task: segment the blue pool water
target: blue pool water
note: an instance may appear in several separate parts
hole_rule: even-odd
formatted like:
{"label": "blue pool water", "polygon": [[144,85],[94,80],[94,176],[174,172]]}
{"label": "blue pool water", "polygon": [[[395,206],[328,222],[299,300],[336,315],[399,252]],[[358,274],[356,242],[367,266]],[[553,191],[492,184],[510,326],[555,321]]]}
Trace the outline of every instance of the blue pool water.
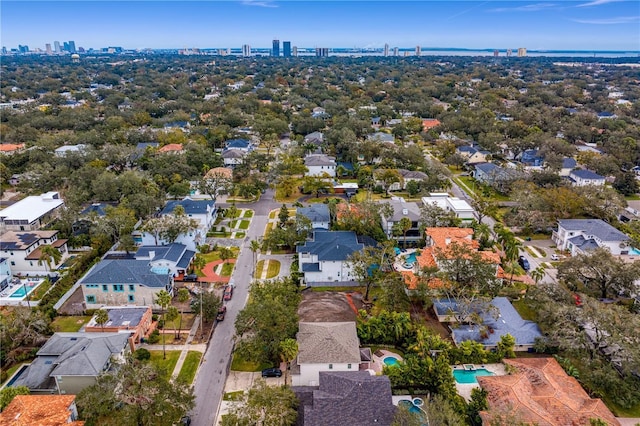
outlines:
{"label": "blue pool water", "polygon": [[495,374],[483,368],[480,369],[472,370],[471,371],[459,369],[453,370],[453,374],[455,379],[457,383],[464,384],[474,384],[478,383],[476,377],[479,376],[490,376]]}
{"label": "blue pool water", "polygon": [[35,288],[36,287],[36,283],[31,283],[31,282],[26,284],[26,288],[27,290],[25,292],[25,286],[21,286],[8,297],[12,298],[23,298],[28,293],[26,292],[31,293]]}
{"label": "blue pool water", "polygon": [[629,250],[629,255],[640,255],[640,250],[639,250],[635,248],[631,247]]}
{"label": "blue pool water", "polygon": [[394,366],[398,365],[399,361],[394,357],[385,357],[383,360],[384,364],[387,366]]}
{"label": "blue pool water", "polygon": [[417,261],[416,253],[415,252],[410,254],[405,258],[405,263],[412,265]]}

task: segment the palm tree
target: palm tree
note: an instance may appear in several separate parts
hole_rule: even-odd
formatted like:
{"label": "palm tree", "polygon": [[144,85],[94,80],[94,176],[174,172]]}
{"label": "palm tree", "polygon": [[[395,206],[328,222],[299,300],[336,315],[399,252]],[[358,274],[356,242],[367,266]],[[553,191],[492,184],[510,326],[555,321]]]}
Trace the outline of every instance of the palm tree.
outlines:
{"label": "palm tree", "polygon": [[534,280],[537,285],[541,279],[544,278],[545,273],[544,269],[545,268],[541,265],[529,273]]}
{"label": "palm tree", "polygon": [[[504,252],[506,260],[512,263],[517,259],[519,255],[519,251],[522,246],[522,243],[516,239],[513,235],[511,235],[503,241]],[[509,282],[511,285],[514,272],[513,266],[511,269],[510,280]]]}
{"label": "palm tree", "polygon": [[104,309],[101,309],[95,312],[95,323],[101,325],[102,330],[104,333],[104,325],[108,322],[109,318],[108,311]]}
{"label": "palm tree", "polygon": [[53,264],[55,265],[59,263],[62,257],[62,253],[56,248],[50,245],[44,245],[40,247],[41,255],[40,253],[39,262],[44,261],[47,266],[47,272],[51,271],[51,261],[53,258]]}
{"label": "palm tree", "polygon": [[287,373],[290,367],[290,364],[297,355],[298,351],[298,344],[296,340],[292,338],[288,338],[280,342],[280,359],[288,365],[285,371],[285,386],[287,382]]}
{"label": "palm tree", "polygon": [[257,255],[260,250],[261,245],[259,241],[257,240],[252,240],[249,247],[253,254],[253,266],[252,270],[254,275],[257,262]]}
{"label": "palm tree", "polygon": [[178,291],[177,295],[177,299],[180,304],[181,304],[180,313],[179,327],[178,332],[176,338],[179,339],[180,337],[183,312],[183,304],[189,300],[190,296],[188,290],[185,288],[180,288]]}
{"label": "palm tree", "polygon": [[[163,323],[166,325],[165,316],[165,310],[169,305],[171,301],[171,295],[167,291],[163,289],[157,293],[155,303],[161,307],[161,314]],[[166,357],[165,332],[162,333],[163,347],[163,359],[166,359]]]}
{"label": "palm tree", "polygon": [[403,234],[403,246],[406,250],[406,236],[407,232],[411,229],[412,225],[412,220],[407,217],[402,217],[398,223],[398,225]]}

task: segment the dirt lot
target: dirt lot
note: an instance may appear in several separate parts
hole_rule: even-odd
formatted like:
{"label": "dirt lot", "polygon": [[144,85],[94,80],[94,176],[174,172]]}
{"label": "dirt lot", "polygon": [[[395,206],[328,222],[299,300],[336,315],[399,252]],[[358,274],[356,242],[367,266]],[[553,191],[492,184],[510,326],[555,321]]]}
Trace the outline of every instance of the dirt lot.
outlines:
{"label": "dirt lot", "polygon": [[[330,291],[316,292],[308,290],[303,292],[303,298],[298,310],[300,321],[307,322],[330,322],[355,321],[356,317],[356,310],[363,308],[362,298],[362,294],[358,292],[332,292]],[[352,305],[349,301],[349,295],[352,302]]]}

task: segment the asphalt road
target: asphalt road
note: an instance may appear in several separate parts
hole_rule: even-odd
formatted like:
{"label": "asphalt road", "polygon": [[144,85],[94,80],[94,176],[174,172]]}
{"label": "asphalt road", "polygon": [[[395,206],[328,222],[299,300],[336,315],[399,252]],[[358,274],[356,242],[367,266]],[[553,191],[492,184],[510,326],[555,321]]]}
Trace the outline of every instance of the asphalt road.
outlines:
{"label": "asphalt road", "polygon": [[235,333],[234,323],[239,311],[243,309],[248,298],[249,287],[252,279],[251,274],[253,263],[253,254],[249,247],[250,241],[262,237],[268,220],[268,214],[270,210],[280,206],[273,201],[273,190],[268,190],[257,203],[238,205],[243,208],[250,208],[254,210],[254,216],[247,231],[247,236],[240,247],[240,252],[230,281],[234,283],[235,288],[232,300],[226,302],[227,308],[227,313],[224,321],[217,324],[205,353],[194,384],[194,390],[196,405],[191,414],[192,426],[209,426],[214,425],[224,392],[224,387],[230,365]]}

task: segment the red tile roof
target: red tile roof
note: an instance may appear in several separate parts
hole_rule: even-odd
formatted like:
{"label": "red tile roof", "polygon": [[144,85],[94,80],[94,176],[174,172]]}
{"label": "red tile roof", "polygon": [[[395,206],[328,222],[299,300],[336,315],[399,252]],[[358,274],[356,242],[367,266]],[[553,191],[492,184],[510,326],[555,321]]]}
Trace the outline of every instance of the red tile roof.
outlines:
{"label": "red tile roof", "polygon": [[182,144],[167,144],[160,148],[158,151],[163,153],[168,152],[180,152],[184,149]]}
{"label": "red tile roof", "polygon": [[505,376],[491,376],[477,377],[480,386],[488,392],[488,410],[480,413],[484,424],[488,426],[494,418],[510,413],[519,421],[540,426],[580,426],[589,425],[591,418],[603,419],[608,425],[620,426],[619,422],[601,400],[590,398],[575,378],[568,376],[554,358],[522,358],[518,359],[504,359],[505,364],[516,367],[517,373]]}
{"label": "red tile roof", "polygon": [[85,422],[81,421],[69,422],[71,416],[71,412],[70,408],[75,400],[75,395],[18,395],[13,400],[0,414],[0,425],[5,426],[83,426]]}
{"label": "red tile roof", "polygon": [[440,125],[441,123],[439,120],[435,119],[423,119],[422,124],[424,132]]}
{"label": "red tile roof", "polygon": [[0,144],[0,152],[8,152],[6,153],[18,151],[24,148],[25,147],[25,143],[17,144],[7,143],[4,143]]}

